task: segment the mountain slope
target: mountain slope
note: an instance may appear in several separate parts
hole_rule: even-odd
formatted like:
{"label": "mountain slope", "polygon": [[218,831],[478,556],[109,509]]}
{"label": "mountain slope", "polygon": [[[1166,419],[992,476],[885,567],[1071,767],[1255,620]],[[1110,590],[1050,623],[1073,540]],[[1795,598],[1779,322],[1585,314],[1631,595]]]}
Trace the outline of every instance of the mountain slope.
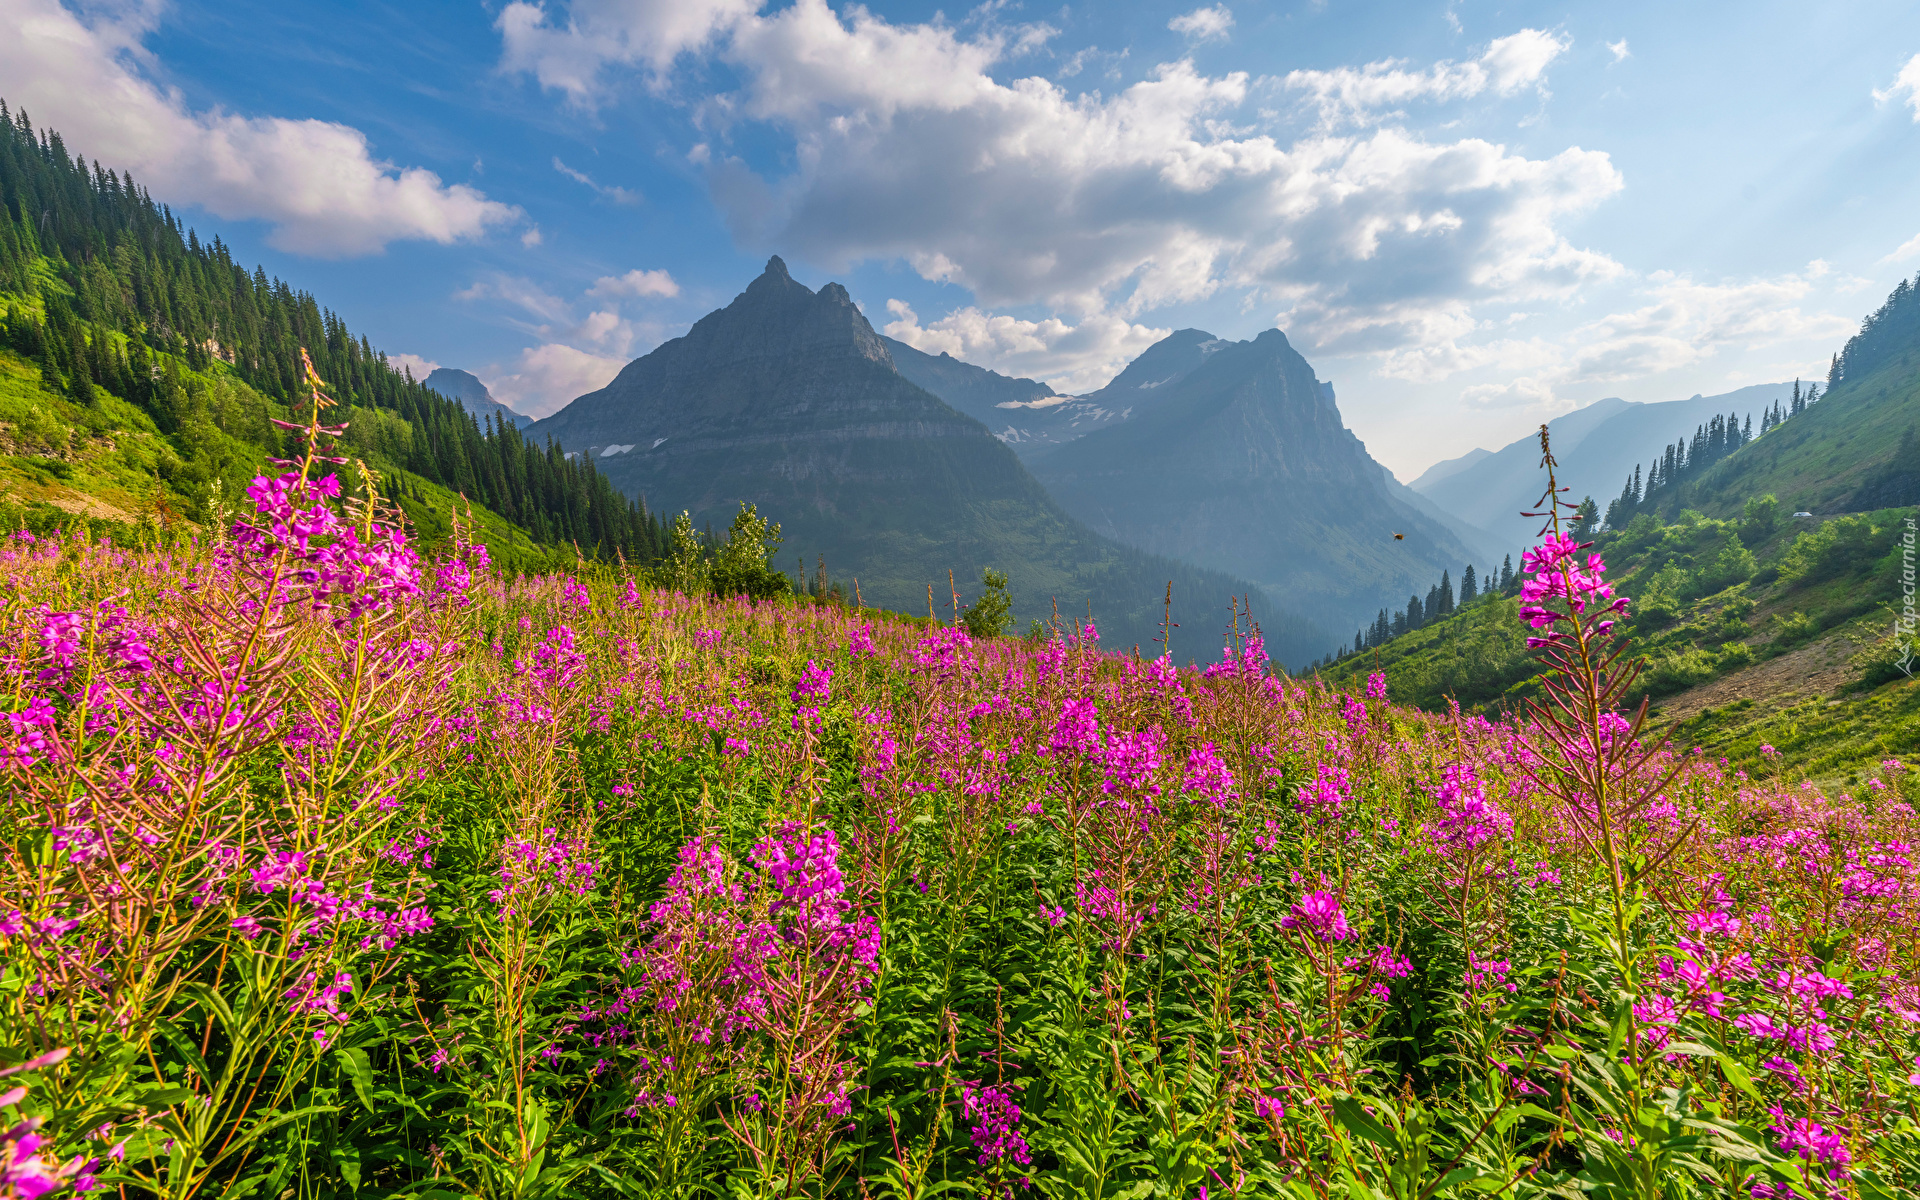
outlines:
{"label": "mountain slope", "polygon": [[[1064,445],[1036,463],[1037,472],[1065,509],[1103,533],[1159,553],[1248,575],[1291,608],[1320,624],[1341,630],[1371,621],[1381,606],[1428,584],[1445,569],[1456,570],[1488,553],[1420,509],[1419,499],[1403,491],[1344,426],[1329,394],[1279,330],[1268,330],[1251,342],[1226,343],[1201,334],[1169,348],[1174,372],[1159,380],[1151,363],[1129,389],[1152,397],[1128,420]],[[1128,382],[1147,355],[1102,392]]]}
{"label": "mountain slope", "polygon": [[1738,512],[1749,497],[1771,493],[1791,509],[1826,514],[1863,511],[1920,503],[1920,286],[1903,283],[1839,356],[1840,373],[1823,399],[1681,486],[1661,508],[1672,512],[1684,506],[1722,515]]}
{"label": "mountain slope", "polygon": [[461,406],[409,378],[310,294],[238,264],[218,236],[203,240],[126,176],[72,156],[60,135],[11,118],[0,104],[0,412],[0,496],[105,519],[213,520],[220,504],[234,504],[252,477],[289,455],[291,441],[272,422],[291,418],[305,395],[300,354],[306,351],[342,408],[332,415],[347,426],[344,450],[387,476],[425,538],[444,534],[456,495],[504,519],[476,513],[485,528],[505,535],[496,549],[524,562],[528,540],[573,549],[645,563],[657,557],[664,530],[581,463],[547,455],[508,430],[488,438]]}
{"label": "mountain slope", "polygon": [[1124,418],[1125,413],[1088,398],[1056,394],[1049,385],[1025,378],[1011,378],[943,354],[933,356],[897,340],[881,338],[901,374],[959,411],[978,420],[1025,461],[1089,432]]}
{"label": "mountain slope", "polygon": [[[1164,562],[1106,541],[1066,517],[1009,449],[980,424],[901,375],[888,349],[838,283],[813,291],[794,281],[776,257],[737,299],[623,370],[610,384],[529,427],[530,439],[554,438],[569,451],[587,451],[613,483],[664,512],[690,511],[697,522],[723,526],[745,501],[783,524],[788,554],[824,558],[833,577],[857,578],[866,601],[911,612],[925,608],[930,584],[938,611],[947,609],[949,569],[968,596],[976,592],[983,566],[1006,571],[1022,618],[1048,616],[1055,599],[1068,619],[1092,609],[1110,643],[1147,645],[1155,632],[1167,583],[1173,579],[1176,609],[1197,631],[1225,620],[1232,597],[1255,589],[1228,576]],[[1306,626],[1270,629],[1277,648],[1296,662],[1333,640]],[[1260,596],[1256,614],[1276,623]]]}
{"label": "mountain slope", "polygon": [[[1677,437],[1686,437],[1716,414],[1755,414],[1790,395],[1791,383],[1757,385],[1710,397],[1697,395],[1687,400],[1645,404],[1610,397],[1549,422],[1554,450],[1569,497],[1593,496],[1603,511],[1636,467],[1658,456],[1662,447]],[[1410,485],[1439,507],[1498,536],[1508,551],[1524,547],[1538,529],[1539,520],[1518,515],[1537,507],[1541,489],[1537,435],[1530,434],[1495,452],[1480,451],[1435,465]]]}
{"label": "mountain slope", "polygon": [[429,374],[423,382],[425,386],[459,402],[477,418],[494,417],[497,421],[503,420],[522,428],[532,423],[534,418],[525,416],[493,398],[483,382],[469,372],[455,368],[439,367]]}

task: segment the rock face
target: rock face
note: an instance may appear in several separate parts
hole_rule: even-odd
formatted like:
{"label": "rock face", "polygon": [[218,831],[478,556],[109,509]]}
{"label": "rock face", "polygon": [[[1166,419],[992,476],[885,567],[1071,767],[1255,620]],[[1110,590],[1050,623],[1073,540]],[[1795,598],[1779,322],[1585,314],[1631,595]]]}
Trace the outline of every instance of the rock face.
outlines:
{"label": "rock face", "polygon": [[[1097,536],[1063,514],[1014,454],[982,425],[903,376],[886,345],[838,283],[810,291],[776,257],[733,303],[699,320],[687,334],[628,364],[611,383],[529,428],[536,441],[551,435],[568,451],[587,451],[614,484],[664,514],[688,510],[698,524],[722,530],[745,501],[785,527],[784,567],[824,555],[830,577],[858,581],[867,602],[908,612],[924,612],[931,583],[938,613],[950,612],[949,569],[967,598],[977,591],[983,566],[1007,572],[1020,619],[1049,616],[1056,599],[1064,616],[1083,615],[1090,604],[1109,644],[1149,643],[1168,579],[1173,580],[1177,609],[1192,613],[1195,629],[1223,626],[1231,596],[1254,591],[1240,579],[1158,560]],[[1332,639],[1308,628],[1286,629],[1263,596],[1254,601],[1279,650],[1296,662],[1324,650]],[[1188,654],[1211,655],[1212,647],[1188,646]]]}
{"label": "rock face", "polygon": [[1223,342],[1199,331],[1182,331],[1147,352],[1099,394],[1143,394],[1130,418],[1055,449],[1036,463],[1036,472],[1065,509],[1099,532],[1154,552],[1245,575],[1307,619],[1336,632],[1367,624],[1381,608],[1428,589],[1446,569],[1457,574],[1469,561],[1484,570],[1491,547],[1472,529],[1456,529],[1388,474],[1344,426],[1330,392],[1279,330],[1268,330],[1249,342]]}
{"label": "rock face", "polygon": [[468,371],[440,366],[423,379],[424,385],[460,403],[478,419],[489,415],[522,428],[532,423],[533,418],[525,416],[493,398],[483,382]]}

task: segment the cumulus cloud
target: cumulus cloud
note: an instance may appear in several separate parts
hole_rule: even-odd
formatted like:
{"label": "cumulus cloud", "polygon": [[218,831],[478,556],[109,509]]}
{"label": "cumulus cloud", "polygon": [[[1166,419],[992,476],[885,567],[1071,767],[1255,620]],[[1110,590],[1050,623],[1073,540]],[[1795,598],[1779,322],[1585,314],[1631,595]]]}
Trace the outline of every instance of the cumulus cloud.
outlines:
{"label": "cumulus cloud", "polygon": [[388,355],[388,365],[397,373],[410,370],[413,380],[422,380],[443,364],[411,353]]}
{"label": "cumulus cloud", "polygon": [[1075,394],[1100,388],[1149,346],[1167,336],[1172,330],[1138,324],[1112,314],[1092,314],[1072,325],[1054,316],[1037,321],[990,313],[969,305],[923,325],[913,308],[902,300],[890,299],[885,307],[893,318],[881,331],[888,336],[930,354],[945,354],[1016,377],[1034,377],[1050,382],[1056,392]]}
{"label": "cumulus cloud", "polygon": [[623,275],[600,277],[587,291],[587,295],[597,297],[676,297],[679,293],[679,286],[666,269],[653,270],[633,269]]}
{"label": "cumulus cloud", "polygon": [[1902,99],[1913,109],[1913,121],[1920,124],[1920,53],[1916,53],[1904,64],[1892,85],[1885,90],[1875,89],[1872,94],[1876,103],[1885,103]]}
{"label": "cumulus cloud", "polygon": [[134,8],[82,18],[57,0],[0,0],[0,74],[9,102],[28,110],[36,121],[61,132],[69,148],[134,174],[137,181],[177,205],[194,204],[224,218],[271,222],[270,242],[282,250],[324,258],[377,253],[393,241],[418,239],[446,243],[477,237],[520,219],[520,212],[464,184],[446,184],[434,172],[377,159],[363,133],[347,125],[325,121],[243,116],[219,110],[193,112],[177,92],[158,88],[136,66],[147,54],[141,40],[153,30],[152,9]]}
{"label": "cumulus cloud", "polygon": [[1570,41],[1541,30],[1527,29],[1493,41],[1478,59],[1463,63],[1441,61],[1424,70],[1409,70],[1404,60],[1383,60],[1358,67],[1291,71],[1282,82],[1289,91],[1303,92],[1327,125],[1375,121],[1416,100],[1443,102],[1474,98],[1490,90],[1503,97],[1542,83],[1548,65],[1571,45]]}
{"label": "cumulus cloud", "polygon": [[1849,319],[1805,307],[1816,280],[1824,274],[1816,260],[1806,272],[1732,283],[1706,283],[1661,271],[1649,277],[1641,291],[1645,303],[1582,325],[1561,339],[1500,339],[1464,344],[1452,339],[1388,354],[1380,370],[1384,376],[1428,383],[1462,372],[1493,366],[1507,377],[1503,382],[1468,386],[1461,395],[1469,403],[1485,407],[1523,406],[1540,410],[1571,406],[1560,395],[1568,387],[1643,378],[1695,365],[1730,347],[1753,349],[1810,339],[1843,337],[1855,327]]}
{"label": "cumulus cloud", "polygon": [[1628,41],[1623,38],[1617,41],[1606,43],[1606,47],[1612,54],[1614,63],[1619,63],[1630,57],[1630,51]]}
{"label": "cumulus cloud", "polygon": [[543,3],[516,0],[504,7],[495,23],[503,38],[503,70],[533,74],[543,86],[564,92],[577,104],[591,107],[601,91],[600,72],[609,65],[641,66],[656,74],[665,71],[681,53],[700,49],[740,18],[758,10],[761,0],[574,0],[561,18],[549,13]]}
{"label": "cumulus cloud", "polygon": [[1197,41],[1201,41],[1225,38],[1233,24],[1232,12],[1223,4],[1194,10],[1169,21],[1168,28],[1174,32],[1180,33]]}
{"label": "cumulus cloud", "polygon": [[606,386],[628,361],[624,356],[598,354],[561,343],[548,343],[524,349],[510,367],[489,369],[481,378],[494,398],[529,416],[542,417],[560,409],[574,398]]}
{"label": "cumulus cloud", "polygon": [[[1478,305],[1565,296],[1585,283],[1620,273],[1612,258],[1568,241],[1565,223],[1619,190],[1623,181],[1605,152],[1576,148],[1534,159],[1482,138],[1429,139],[1379,121],[1383,109],[1413,100],[1511,95],[1539,86],[1567,40],[1532,28],[1493,41],[1474,60],[1417,71],[1397,63],[1290,77],[1312,104],[1354,116],[1357,131],[1326,124],[1290,141],[1260,127],[1266,116],[1249,110],[1256,86],[1246,73],[1206,74],[1182,59],[1113,92],[1076,91],[1044,77],[1009,78],[1008,62],[1053,35],[1046,26],[895,24],[858,5],[836,13],[825,0],[798,0],[776,9],[706,6],[712,19],[673,44],[729,66],[737,86],[695,104],[705,138],[689,153],[740,244],[777,247],[838,270],[863,260],[904,261],[924,277],[969,288],[978,312],[953,314],[956,322],[1027,305],[1051,307],[1072,330],[1134,324],[1158,308],[1236,289],[1278,304],[1315,351],[1386,350],[1453,337]],[[736,126],[769,126],[792,140],[775,174],[728,150]],[[656,11],[635,7],[619,45],[666,44]],[[553,30],[611,20],[612,8],[596,4],[542,17]],[[613,59],[583,39],[573,76],[594,86]],[[1090,361],[1033,358],[1030,372],[1077,374]],[[669,57],[632,63],[665,71]]]}
{"label": "cumulus cloud", "polygon": [[635,269],[621,275],[600,277],[573,301],[557,296],[527,278],[503,273],[486,274],[453,294],[456,301],[500,304],[504,323],[538,340],[509,365],[494,365],[475,371],[497,398],[530,416],[544,416],[583,394],[605,385],[630,359],[663,341],[669,326],[652,315],[632,317],[620,310],[623,301],[677,297],[680,289],[668,271]]}

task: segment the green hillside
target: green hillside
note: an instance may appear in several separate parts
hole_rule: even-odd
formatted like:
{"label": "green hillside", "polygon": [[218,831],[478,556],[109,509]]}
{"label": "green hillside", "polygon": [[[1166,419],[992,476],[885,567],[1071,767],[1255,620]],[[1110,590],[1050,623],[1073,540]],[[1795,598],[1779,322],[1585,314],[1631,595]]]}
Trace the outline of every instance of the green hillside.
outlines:
{"label": "green hillside", "polygon": [[[1901,536],[1920,508],[1795,520],[1768,496],[1754,501],[1739,519],[1719,520],[1690,510],[1669,523],[1643,512],[1624,531],[1600,533],[1593,539],[1620,591],[1633,599],[1626,630],[1647,666],[1634,700],[1645,694],[1662,717],[1688,722],[1679,736],[1758,770],[1768,763],[1758,748],[1769,741],[1800,765],[1828,770],[1864,757],[1920,754],[1920,690],[1892,665],[1892,619],[1900,598]],[[1437,710],[1451,703],[1488,715],[1515,709],[1537,692],[1537,659],[1527,648],[1515,590],[1484,595],[1459,606],[1451,615],[1325,668],[1327,677],[1349,684],[1379,669],[1394,699]]]}
{"label": "green hillside", "polygon": [[577,553],[652,562],[664,553],[665,531],[643,506],[615,492],[589,463],[531,442],[510,426],[480,425],[463,407],[400,372],[312,296],[236,263],[218,236],[204,242],[127,176],[70,154],[58,133],[34,129],[0,103],[0,500],[14,520],[40,525],[80,520],[117,526],[205,524],[288,447],[273,420],[286,420],[299,383],[299,352],[306,348],[343,408],[348,450],[384,478],[427,540],[447,535],[453,510],[470,503],[488,541],[515,562],[572,561]]}
{"label": "green hillside", "polygon": [[[1634,600],[1625,627],[1646,667],[1639,690],[1677,741],[1720,755],[1750,772],[1798,771],[1846,779],[1879,759],[1920,755],[1920,686],[1898,663],[1914,636],[1896,630],[1920,503],[1920,290],[1904,280],[1836,356],[1823,399],[1770,412],[1758,437],[1704,435],[1663,449],[1641,498],[1625,495],[1608,509],[1622,526],[1590,535],[1620,592]],[[1381,670],[1394,698],[1434,710],[1453,704],[1488,715],[1513,710],[1537,692],[1537,663],[1518,615],[1517,580],[1480,596],[1445,607],[1424,622],[1385,614],[1323,672],[1343,684]],[[1582,524],[1597,524],[1596,507],[1586,507]]]}
{"label": "green hillside", "polygon": [[1920,317],[1920,288],[1904,280],[1835,358],[1835,370],[1823,399],[1677,488],[1660,506],[1668,514],[1689,507],[1722,517],[1739,513],[1749,497],[1772,492],[1791,510],[1826,514],[1865,511],[1920,502]]}

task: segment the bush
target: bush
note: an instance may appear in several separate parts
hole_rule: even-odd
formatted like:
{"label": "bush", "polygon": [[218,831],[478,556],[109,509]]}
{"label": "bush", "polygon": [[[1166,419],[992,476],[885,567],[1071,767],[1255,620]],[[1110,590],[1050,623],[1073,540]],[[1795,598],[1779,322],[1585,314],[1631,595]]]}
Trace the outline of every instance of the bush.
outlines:
{"label": "bush", "polygon": [[971,637],[978,639],[1000,636],[1012,628],[1014,623],[1006,574],[985,567],[982,579],[984,590],[980,598],[964,612],[963,622]]}

